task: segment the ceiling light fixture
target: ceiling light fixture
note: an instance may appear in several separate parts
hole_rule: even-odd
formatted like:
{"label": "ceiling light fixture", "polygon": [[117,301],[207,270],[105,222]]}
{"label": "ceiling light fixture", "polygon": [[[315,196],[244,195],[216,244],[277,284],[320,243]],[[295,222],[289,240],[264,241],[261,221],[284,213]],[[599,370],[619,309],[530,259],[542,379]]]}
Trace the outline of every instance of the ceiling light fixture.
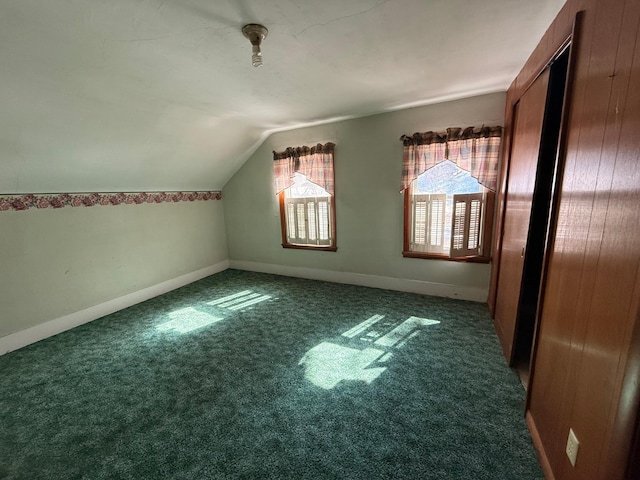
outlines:
{"label": "ceiling light fixture", "polygon": [[252,45],[252,65],[255,67],[263,67],[262,54],[260,47],[262,42],[268,35],[268,30],[265,26],[258,24],[248,24],[242,27],[242,32],[245,37],[249,39]]}

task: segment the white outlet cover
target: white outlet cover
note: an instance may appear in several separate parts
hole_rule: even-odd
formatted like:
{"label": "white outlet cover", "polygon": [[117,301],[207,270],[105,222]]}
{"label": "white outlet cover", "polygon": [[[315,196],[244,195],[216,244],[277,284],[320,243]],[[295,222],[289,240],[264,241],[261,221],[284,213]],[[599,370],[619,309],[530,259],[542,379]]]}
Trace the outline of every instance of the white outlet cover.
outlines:
{"label": "white outlet cover", "polygon": [[579,442],[573,430],[570,427],[566,448],[566,453],[568,457],[571,464],[575,467],[578,450],[579,446]]}

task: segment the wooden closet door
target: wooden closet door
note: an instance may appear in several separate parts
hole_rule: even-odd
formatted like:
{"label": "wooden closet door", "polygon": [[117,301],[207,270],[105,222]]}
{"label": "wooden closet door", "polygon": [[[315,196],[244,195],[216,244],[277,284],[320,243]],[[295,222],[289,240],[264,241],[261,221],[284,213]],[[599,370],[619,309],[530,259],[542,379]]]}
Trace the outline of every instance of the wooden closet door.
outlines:
{"label": "wooden closet door", "polygon": [[533,196],[539,156],[549,79],[549,67],[535,81],[515,105],[511,152],[509,164],[502,245],[500,258],[495,313],[495,322],[506,358],[511,364],[514,344],[518,308]]}

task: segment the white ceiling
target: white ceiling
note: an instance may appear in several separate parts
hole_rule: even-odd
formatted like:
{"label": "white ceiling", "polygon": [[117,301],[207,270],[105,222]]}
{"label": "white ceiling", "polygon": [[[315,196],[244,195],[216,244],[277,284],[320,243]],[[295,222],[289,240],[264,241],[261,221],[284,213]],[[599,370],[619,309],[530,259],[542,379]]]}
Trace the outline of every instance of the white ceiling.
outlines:
{"label": "white ceiling", "polygon": [[[270,132],[339,118],[356,117],[404,107],[506,90],[565,0],[34,0],[0,0],[0,193],[181,190],[220,190]],[[263,45],[264,68],[251,67],[251,46],[240,30],[243,24],[262,23],[271,30]]]}

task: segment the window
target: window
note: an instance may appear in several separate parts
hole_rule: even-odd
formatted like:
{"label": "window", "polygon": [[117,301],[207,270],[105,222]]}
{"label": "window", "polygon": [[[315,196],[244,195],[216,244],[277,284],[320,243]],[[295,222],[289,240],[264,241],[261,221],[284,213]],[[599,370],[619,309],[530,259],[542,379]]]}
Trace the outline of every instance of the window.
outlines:
{"label": "window", "polygon": [[450,128],[441,133],[429,132],[400,137],[404,145],[403,156],[402,189],[405,195],[404,208],[404,232],[403,253],[404,257],[436,258],[483,262],[490,261],[491,240],[493,225],[494,199],[497,182],[499,152],[502,127],[465,128]]}
{"label": "window", "polygon": [[334,188],[333,155],[334,143],[310,147],[289,148],[280,153],[274,152],[274,176],[276,191],[279,197],[282,243],[283,248],[297,248],[330,251],[336,251]]}
{"label": "window", "polygon": [[404,255],[410,257],[463,259],[483,261],[489,259],[492,225],[493,204],[494,194],[482,186],[468,173],[449,161],[445,161],[421,174],[405,191],[405,226]]}
{"label": "window", "polygon": [[294,184],[280,193],[281,217],[283,228],[283,246],[331,247],[333,243],[333,227],[332,216],[333,212],[332,197],[325,189],[309,181],[304,175],[296,173],[293,180]]}

